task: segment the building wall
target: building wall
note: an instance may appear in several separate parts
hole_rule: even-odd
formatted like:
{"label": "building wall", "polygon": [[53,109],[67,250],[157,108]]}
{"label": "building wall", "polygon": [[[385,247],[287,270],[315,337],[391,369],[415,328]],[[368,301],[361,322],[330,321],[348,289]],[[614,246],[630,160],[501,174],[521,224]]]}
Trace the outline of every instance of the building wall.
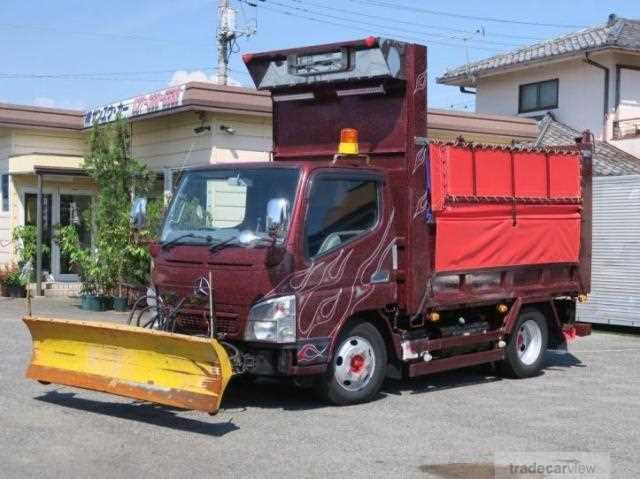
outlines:
{"label": "building wall", "polygon": [[[533,117],[542,115],[549,111],[560,121],[578,130],[589,129],[598,137],[602,133],[603,92],[603,72],[578,60],[560,63],[549,64],[509,73],[479,79],[476,98],[476,111],[480,113],[491,113],[505,115],[516,115],[526,117]],[[519,99],[519,86],[523,84],[554,79],[559,79],[558,92],[558,108],[520,114],[518,113]]]}
{"label": "building wall", "polygon": [[[0,209],[0,265],[9,262],[12,248],[10,239],[11,235],[11,231],[10,212],[4,212]],[[12,147],[12,135],[11,130],[0,128],[0,174],[7,174],[9,170],[9,157]]]}
{"label": "building wall", "polygon": [[427,116],[427,136],[430,140],[445,141],[455,141],[461,136],[467,141],[478,143],[501,144],[510,144],[514,142],[534,142],[538,135],[537,122],[530,119],[511,116],[507,117],[502,116],[464,112],[452,110],[429,109]]}
{"label": "building wall", "polygon": [[[160,118],[134,122],[132,128],[132,148],[133,156],[147,165],[154,171],[161,171],[166,168],[180,168],[184,167],[234,161],[267,161],[272,147],[270,118],[266,118],[230,115],[205,114],[204,121],[194,112],[186,112]],[[198,134],[193,130],[203,125],[211,128]],[[232,128],[234,132],[230,134],[219,129],[221,125]]]}
{"label": "building wall", "polygon": [[[10,261],[12,252],[11,235],[11,209],[7,212],[0,210],[0,264],[4,264]],[[0,159],[0,174],[7,174],[8,170],[8,160]],[[9,187],[10,209],[13,203],[11,196],[11,182],[9,182]]]}
{"label": "building wall", "polygon": [[[24,216],[23,201],[25,189],[36,189],[36,177],[32,174],[14,174],[16,173],[33,172],[33,165],[50,166],[78,166],[78,157],[83,155],[86,149],[85,134],[78,132],[73,132],[49,130],[0,128],[0,174],[12,173],[9,182],[9,198],[10,208],[9,212],[0,212],[0,264],[8,263],[14,260],[14,250],[11,238],[13,228],[23,223]],[[57,182],[45,181],[45,187],[51,191],[72,191],[77,188],[96,190],[86,179],[76,179],[68,178]]]}
{"label": "building wall", "polygon": [[86,152],[86,137],[85,133],[79,132],[55,131],[45,130],[14,129],[13,132],[13,142],[11,153],[14,156],[25,155],[33,153],[40,153],[81,156]]}
{"label": "building wall", "polygon": [[[640,57],[626,54],[617,54],[615,57],[615,63],[621,65],[631,66],[639,69],[627,68],[620,69],[620,79],[619,84],[620,90],[619,97],[620,103],[617,108],[611,116],[610,120],[612,124],[611,131],[613,133],[613,122],[617,120],[628,120],[619,122],[620,128],[626,133],[636,130],[640,130]],[[611,143],[619,148],[640,158],[640,136],[631,136],[618,140],[612,140]],[[615,83],[615,69],[613,75]]]}
{"label": "building wall", "polygon": [[6,159],[11,154],[12,150],[12,143],[13,139],[12,130],[7,128],[0,128],[0,160]]}
{"label": "building wall", "polygon": [[[599,140],[605,138],[623,150],[640,157],[640,138],[635,138],[616,141],[612,139],[613,131],[613,122],[623,118],[640,117],[640,72],[623,71],[621,86],[621,106],[616,110],[616,64],[622,64],[640,66],[640,56],[611,52],[597,52],[590,55],[591,59],[609,68],[609,106],[606,125],[603,116],[604,74],[602,70],[584,62],[584,58],[557,62],[553,62],[516,71],[478,79],[476,106],[477,113],[489,113],[527,117],[536,117],[550,111],[557,120],[577,130],[590,129]],[[559,82],[558,108],[518,114],[519,85],[557,78]]]}

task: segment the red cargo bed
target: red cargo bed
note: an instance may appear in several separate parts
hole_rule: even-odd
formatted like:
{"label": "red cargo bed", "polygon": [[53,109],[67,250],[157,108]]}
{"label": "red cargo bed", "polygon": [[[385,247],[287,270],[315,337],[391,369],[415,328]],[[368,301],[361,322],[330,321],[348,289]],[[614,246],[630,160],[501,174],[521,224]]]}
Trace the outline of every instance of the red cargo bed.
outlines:
{"label": "red cargo bed", "polygon": [[581,177],[580,154],[576,151],[517,150],[493,147],[435,143],[430,145],[430,171],[432,212],[436,225],[435,272],[447,272],[553,263],[578,263],[580,247]]}

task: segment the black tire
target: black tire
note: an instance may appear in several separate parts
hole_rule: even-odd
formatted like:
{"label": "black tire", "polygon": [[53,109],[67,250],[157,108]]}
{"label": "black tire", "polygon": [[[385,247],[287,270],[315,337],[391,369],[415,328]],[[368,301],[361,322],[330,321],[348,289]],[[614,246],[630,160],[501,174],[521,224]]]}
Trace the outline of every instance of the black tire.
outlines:
{"label": "black tire", "polygon": [[[368,322],[356,322],[346,327],[341,334],[336,344],[333,357],[325,374],[318,379],[314,386],[316,392],[323,400],[335,405],[346,405],[367,402],[373,399],[378,393],[385,378],[387,365],[387,352],[385,342],[377,328]],[[351,361],[347,373],[353,375],[354,381],[344,379],[346,361]],[[362,348],[362,354],[358,354],[358,348]],[[347,352],[343,358],[341,352]],[[347,354],[355,351],[354,355]]]}
{"label": "black tire", "polygon": [[[539,310],[532,308],[526,308],[521,311],[512,333],[507,342],[505,360],[498,363],[498,370],[502,375],[513,378],[525,378],[534,376],[539,374],[544,362],[544,356],[548,346],[548,325],[545,317]],[[533,331],[537,330],[534,335],[540,334],[539,341],[541,342],[539,349],[535,346],[528,352],[526,351],[528,347],[523,335],[519,340],[520,333],[524,334],[523,328],[528,330],[530,327]],[[529,344],[534,345],[535,341]]]}

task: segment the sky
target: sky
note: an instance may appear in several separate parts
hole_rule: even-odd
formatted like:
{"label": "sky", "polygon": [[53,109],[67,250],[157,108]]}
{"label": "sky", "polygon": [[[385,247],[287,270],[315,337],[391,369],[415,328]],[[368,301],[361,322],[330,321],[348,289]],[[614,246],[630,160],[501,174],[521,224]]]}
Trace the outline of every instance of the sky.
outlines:
{"label": "sky", "polygon": [[[189,80],[215,80],[216,50],[217,0],[111,0],[104,2],[81,0],[3,0],[0,12],[0,102],[78,109],[82,110],[146,93]],[[462,94],[454,87],[435,84],[435,78],[450,68],[589,26],[606,22],[609,13],[631,18],[640,18],[637,0],[586,0],[582,1],[554,0],[527,1],[491,0],[478,1],[410,0],[230,0],[237,13],[237,27],[254,26],[255,35],[239,38],[230,64],[232,81],[247,86],[252,86],[241,59],[243,53],[362,38],[373,34],[426,44],[428,48],[428,103],[433,107],[474,111],[474,96]]]}

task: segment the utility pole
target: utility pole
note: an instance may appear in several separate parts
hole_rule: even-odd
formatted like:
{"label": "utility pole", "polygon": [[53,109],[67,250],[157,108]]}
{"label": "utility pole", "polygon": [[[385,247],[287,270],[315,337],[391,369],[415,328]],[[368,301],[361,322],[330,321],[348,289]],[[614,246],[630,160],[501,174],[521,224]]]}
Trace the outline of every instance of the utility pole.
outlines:
{"label": "utility pole", "polygon": [[235,12],[229,8],[229,0],[219,0],[218,5],[218,12],[219,22],[217,32],[218,62],[218,80],[219,84],[226,85],[228,82],[228,64],[231,46],[231,42],[235,39]]}
{"label": "utility pole", "polygon": [[248,37],[256,33],[255,27],[249,26],[244,30],[237,30],[236,25],[236,19],[237,13],[230,5],[230,0],[218,0],[218,26],[216,35],[218,58],[217,75],[219,84],[224,85],[228,85],[228,68],[229,58],[233,51],[233,47],[237,38],[243,36]]}

